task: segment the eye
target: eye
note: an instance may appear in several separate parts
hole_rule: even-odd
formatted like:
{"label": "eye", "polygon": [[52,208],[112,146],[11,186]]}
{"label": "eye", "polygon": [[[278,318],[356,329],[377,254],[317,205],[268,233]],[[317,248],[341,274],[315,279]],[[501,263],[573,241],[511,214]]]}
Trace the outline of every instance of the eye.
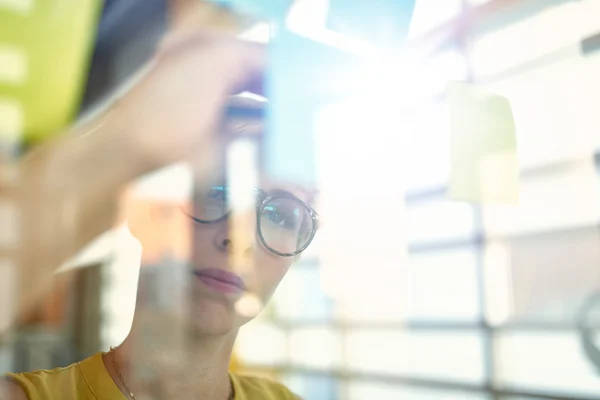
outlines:
{"label": "eye", "polygon": [[223,186],[213,186],[201,192],[197,192],[194,197],[193,212],[193,217],[200,222],[208,222],[217,220],[223,217],[227,212],[227,189]]}
{"label": "eye", "polygon": [[300,224],[300,213],[297,208],[289,210],[282,207],[278,207],[275,205],[266,205],[263,211],[263,218],[268,221],[272,224],[282,228],[294,230],[297,229]]}
{"label": "eye", "polygon": [[219,200],[225,202],[227,199],[227,192],[224,186],[215,186],[208,189],[203,197],[208,198],[214,200]]}

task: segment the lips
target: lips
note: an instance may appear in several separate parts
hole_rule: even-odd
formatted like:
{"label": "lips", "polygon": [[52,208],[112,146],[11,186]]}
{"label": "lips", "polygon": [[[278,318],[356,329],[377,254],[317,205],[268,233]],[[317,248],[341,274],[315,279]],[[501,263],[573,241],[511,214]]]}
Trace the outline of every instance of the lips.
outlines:
{"label": "lips", "polygon": [[241,277],[234,273],[225,270],[214,268],[201,268],[193,271],[194,274],[203,284],[211,289],[224,293],[237,293],[245,291],[245,284]]}

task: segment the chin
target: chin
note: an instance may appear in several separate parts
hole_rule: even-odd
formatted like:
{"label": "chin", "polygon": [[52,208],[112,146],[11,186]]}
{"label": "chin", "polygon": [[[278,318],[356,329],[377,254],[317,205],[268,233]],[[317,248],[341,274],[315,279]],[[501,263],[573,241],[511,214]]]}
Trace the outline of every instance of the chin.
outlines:
{"label": "chin", "polygon": [[238,329],[240,325],[240,321],[232,305],[210,299],[202,299],[196,301],[194,304],[191,321],[191,328],[193,332],[199,335],[213,335],[217,336],[226,335]]}

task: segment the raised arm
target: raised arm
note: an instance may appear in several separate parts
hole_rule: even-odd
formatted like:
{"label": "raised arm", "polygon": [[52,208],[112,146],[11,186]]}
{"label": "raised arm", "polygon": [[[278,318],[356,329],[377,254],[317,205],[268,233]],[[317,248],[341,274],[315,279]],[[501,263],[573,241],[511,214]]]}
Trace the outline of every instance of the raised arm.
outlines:
{"label": "raised arm", "polygon": [[[11,303],[6,292],[0,300],[2,321],[13,321],[18,313],[28,308],[46,290],[56,268],[91,240],[114,225],[118,218],[119,193],[128,182],[145,173],[191,156],[206,160],[204,171],[209,172],[217,138],[212,134],[230,94],[245,88],[263,68],[263,49],[255,44],[243,43],[227,36],[192,32],[179,37],[170,38],[157,54],[149,71],[139,83],[104,114],[85,124],[68,130],[55,141],[35,150],[21,161],[17,168],[18,178],[14,187],[0,189],[18,204],[19,251],[12,256],[18,277],[15,287],[18,303]],[[5,322],[0,331],[9,326]]]}

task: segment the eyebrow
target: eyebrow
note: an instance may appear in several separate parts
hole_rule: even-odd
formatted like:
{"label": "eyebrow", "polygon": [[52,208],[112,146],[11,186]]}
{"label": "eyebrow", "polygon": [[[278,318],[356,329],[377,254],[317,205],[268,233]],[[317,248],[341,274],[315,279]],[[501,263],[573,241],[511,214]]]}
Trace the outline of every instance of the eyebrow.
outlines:
{"label": "eyebrow", "polygon": [[[287,190],[282,189],[278,189],[266,190],[257,186],[256,188],[259,192],[266,197],[269,196],[279,196],[290,197],[302,200],[301,198],[291,192]],[[194,190],[192,194],[194,199],[203,192],[201,191]],[[210,185],[210,187],[227,187],[227,184],[213,184],[215,185]]]}
{"label": "eyebrow", "polygon": [[286,190],[280,189],[274,189],[267,192],[265,192],[269,195],[278,195],[287,196],[295,198],[299,198],[297,196],[290,192]]}

